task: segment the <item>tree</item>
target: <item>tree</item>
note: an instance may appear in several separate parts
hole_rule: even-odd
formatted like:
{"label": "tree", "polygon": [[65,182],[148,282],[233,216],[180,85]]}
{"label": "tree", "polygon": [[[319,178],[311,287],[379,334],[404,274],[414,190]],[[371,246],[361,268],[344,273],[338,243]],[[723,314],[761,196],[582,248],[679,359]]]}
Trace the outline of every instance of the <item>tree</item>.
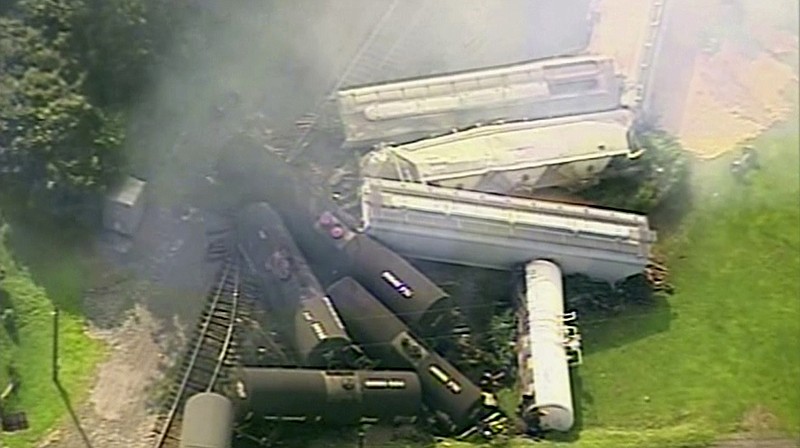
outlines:
{"label": "tree", "polygon": [[163,57],[185,15],[186,3],[162,0],[20,0],[18,8],[19,14],[26,23],[42,32],[45,39],[56,49],[72,60],[74,67],[85,73],[84,91],[93,104],[102,107],[126,108],[148,85],[158,62],[164,61]]}
{"label": "tree", "polygon": [[61,215],[83,214],[96,195],[102,193],[109,179],[113,177],[120,162],[119,151],[123,136],[120,117],[108,116],[91,104],[81,92],[83,76],[75,75],[73,63],[47,41],[43,32],[17,19],[0,17],[0,72],[5,74],[0,80],[0,184],[2,194],[15,203],[39,208]]}
{"label": "tree", "polygon": [[668,197],[682,186],[688,180],[688,166],[686,153],[673,137],[662,131],[650,128],[641,128],[636,134],[634,139],[645,152],[638,158],[633,160],[619,159],[613,161],[609,171],[614,174],[604,178],[594,187],[580,193],[584,198],[608,207],[647,213],[659,206]]}

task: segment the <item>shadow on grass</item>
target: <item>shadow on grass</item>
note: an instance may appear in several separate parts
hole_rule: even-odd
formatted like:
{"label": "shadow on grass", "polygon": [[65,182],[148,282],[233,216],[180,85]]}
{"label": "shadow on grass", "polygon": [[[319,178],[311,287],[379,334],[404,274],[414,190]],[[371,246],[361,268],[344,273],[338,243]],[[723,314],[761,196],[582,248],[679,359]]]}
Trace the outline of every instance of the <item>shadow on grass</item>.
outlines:
{"label": "shadow on grass", "polygon": [[8,246],[15,263],[27,269],[35,283],[43,288],[54,305],[66,312],[82,316],[81,296],[87,281],[86,263],[82,252],[88,243],[89,237],[88,231],[76,228],[61,227],[30,218],[16,216],[9,220],[9,230],[6,237]]}
{"label": "shadow on grass", "polygon": [[574,442],[580,440],[580,434],[583,428],[583,424],[584,408],[593,406],[593,397],[588,391],[583,388],[583,384],[579,368],[572,370],[570,379],[573,397],[574,415],[574,423],[570,431],[565,433],[555,432],[546,434],[546,440],[557,442]]}
{"label": "shadow on grass", "polygon": [[675,314],[668,301],[668,296],[661,294],[655,294],[651,303],[639,305],[629,305],[622,312],[612,315],[582,315],[578,324],[585,342],[583,346],[583,354],[588,355],[623,346],[659,333],[669,330],[671,322]]}
{"label": "shadow on grass", "polygon": [[[33,283],[42,288],[51,304],[69,315],[84,317],[100,328],[112,328],[122,323],[134,304],[109,293],[122,290],[125,271],[107,266],[109,260],[93,248],[96,241],[91,229],[69,226],[59,227],[51,222],[23,217],[15,215],[9,222],[6,238],[6,244],[15,264],[27,270]],[[99,265],[101,258],[105,264]]]}
{"label": "shadow on grass", "polygon": [[67,392],[63,387],[58,379],[54,379],[54,382],[64,403],[76,429],[79,433],[86,447],[91,448],[93,447],[88,436],[83,428],[77,415],[74,410],[69,396]]}
{"label": "shadow on grass", "polygon": [[[683,219],[693,207],[696,202],[692,193],[691,180],[692,173],[688,172],[685,180],[675,185],[674,189],[662,200],[661,204],[651,211],[648,215],[648,219],[652,228],[658,232],[658,238],[662,240],[677,230]],[[688,165],[690,170],[697,162],[693,157]]]}
{"label": "shadow on grass", "polygon": [[[584,355],[595,353],[629,344],[636,341],[668,330],[673,316],[666,297],[659,295],[654,296],[652,304],[630,306],[617,315],[596,315],[590,316],[582,315],[578,325],[586,342],[583,348]],[[594,399],[589,390],[584,389],[580,367],[572,370],[570,377],[573,396],[574,416],[574,423],[572,429],[564,434],[555,432],[547,434],[546,439],[557,442],[575,442],[579,440],[583,425],[584,412],[594,406]]]}

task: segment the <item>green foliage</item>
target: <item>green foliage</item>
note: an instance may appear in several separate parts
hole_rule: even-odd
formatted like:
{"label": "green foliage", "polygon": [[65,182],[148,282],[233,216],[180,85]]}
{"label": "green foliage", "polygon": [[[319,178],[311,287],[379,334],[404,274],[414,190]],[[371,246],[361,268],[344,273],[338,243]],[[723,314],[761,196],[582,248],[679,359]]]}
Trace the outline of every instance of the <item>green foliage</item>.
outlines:
{"label": "green foliage", "polygon": [[576,273],[564,276],[565,301],[568,308],[577,310],[580,315],[609,315],[621,312],[627,307],[635,305],[650,305],[654,303],[655,294],[644,276],[640,274],[628,277],[611,284],[605,281],[592,278],[584,274]]}
{"label": "green foliage", "polygon": [[[66,415],[66,408],[51,378],[52,320],[51,310],[55,302],[61,307],[60,324],[60,380],[75,405],[85,397],[91,384],[93,367],[105,356],[103,344],[85,335],[84,318],[79,314],[81,294],[89,271],[77,248],[64,242],[65,238],[56,232],[21,235],[22,231],[16,226],[10,233],[8,226],[0,226],[0,264],[6,267],[6,278],[0,282],[0,290],[7,295],[6,301],[14,311],[14,324],[17,334],[13,335],[0,324],[0,390],[16,377],[18,389],[5,404],[7,411],[25,411],[31,426],[28,431],[2,434],[2,447],[23,448],[38,446],[41,437]],[[16,238],[25,238],[25,244],[30,243],[32,252],[36,252],[39,257],[24,264],[10,252],[12,234]]]}
{"label": "green foliage", "polygon": [[62,215],[73,217],[86,211],[88,205],[114,175],[119,164],[119,146],[123,138],[119,118],[108,118],[102,111],[92,106],[81,92],[81,81],[71,82],[63,76],[71,64],[59,51],[48,45],[44,33],[16,19],[0,18],[2,49],[0,70],[8,74],[0,80],[0,182],[3,193],[9,201]]}
{"label": "green foliage", "polygon": [[687,179],[688,167],[686,153],[674,138],[662,131],[651,129],[644,129],[634,138],[644,151],[641,156],[633,160],[616,160],[610,170],[613,174],[603,179],[595,186],[581,193],[584,198],[608,207],[644,213],[648,213],[663,203],[665,199],[675,193]]}
{"label": "green foliage", "polygon": [[516,363],[516,353],[514,343],[516,339],[516,335],[515,314],[513,309],[504,309],[499,313],[492,316],[484,343],[484,350],[485,356],[483,360],[489,371],[514,371],[513,367]]}

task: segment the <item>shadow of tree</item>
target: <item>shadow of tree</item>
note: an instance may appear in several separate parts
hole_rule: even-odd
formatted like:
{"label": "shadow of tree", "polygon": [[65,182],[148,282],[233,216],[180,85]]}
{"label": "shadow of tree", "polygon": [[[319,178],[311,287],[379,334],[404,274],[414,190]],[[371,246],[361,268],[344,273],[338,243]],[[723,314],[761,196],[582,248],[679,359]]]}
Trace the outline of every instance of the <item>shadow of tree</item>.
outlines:
{"label": "shadow of tree", "polygon": [[43,288],[54,305],[68,313],[81,314],[81,298],[88,279],[85,252],[88,246],[89,235],[87,230],[66,226],[59,226],[29,217],[15,216],[9,218],[9,225],[6,240],[15,263],[27,269],[35,283]]}
{"label": "shadow of tree", "polygon": [[666,296],[662,294],[655,294],[650,304],[630,304],[622,311],[613,315],[581,315],[578,323],[585,342],[583,349],[584,355],[596,353],[626,345],[653,335],[669,330],[671,322],[676,313],[671,308]]}

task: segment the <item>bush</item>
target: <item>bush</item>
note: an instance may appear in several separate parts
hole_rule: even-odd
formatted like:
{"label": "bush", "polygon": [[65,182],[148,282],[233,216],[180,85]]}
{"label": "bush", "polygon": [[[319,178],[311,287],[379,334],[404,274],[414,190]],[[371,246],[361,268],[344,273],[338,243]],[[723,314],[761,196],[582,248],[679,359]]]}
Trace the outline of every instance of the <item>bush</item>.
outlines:
{"label": "bush", "polygon": [[600,180],[597,185],[580,193],[583,198],[607,207],[644,213],[648,213],[657,207],[671,194],[687,181],[688,177],[687,155],[675,138],[662,131],[643,127],[635,133],[634,141],[645,152],[635,160],[617,159],[612,162],[607,176]]}

